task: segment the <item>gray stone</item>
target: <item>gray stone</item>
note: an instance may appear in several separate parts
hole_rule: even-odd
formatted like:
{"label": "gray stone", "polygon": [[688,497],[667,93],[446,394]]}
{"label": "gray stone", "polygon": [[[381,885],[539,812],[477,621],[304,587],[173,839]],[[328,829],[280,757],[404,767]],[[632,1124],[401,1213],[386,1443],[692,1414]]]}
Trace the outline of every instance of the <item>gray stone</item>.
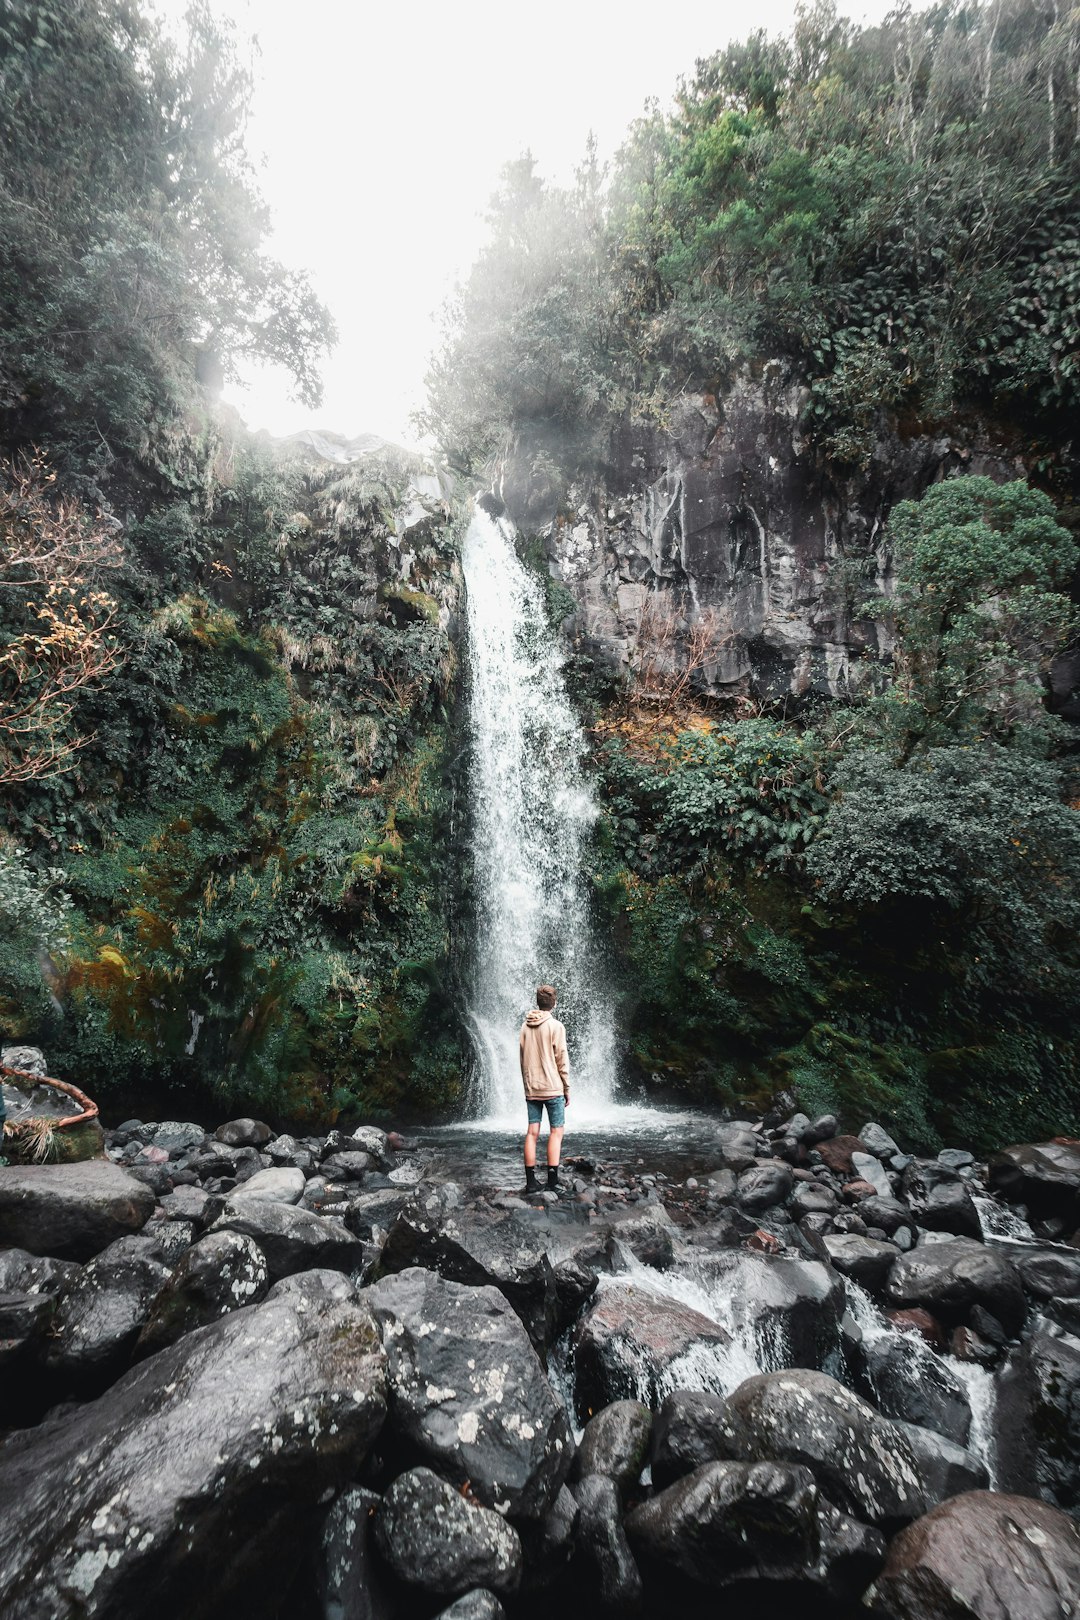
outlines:
{"label": "gray stone", "polygon": [[215,1139],[219,1142],[231,1147],[260,1147],[271,1139],[273,1133],[268,1125],[263,1122],[245,1117],[224,1123],[214,1133]]}
{"label": "gray stone", "polygon": [[506,1610],[493,1592],[480,1587],[465,1594],[439,1613],[435,1620],[505,1620]]}
{"label": "gray stone", "polygon": [[501,1293],[492,1287],[463,1287],[424,1270],[410,1269],[374,1284],[364,1292],[380,1323],[389,1359],[391,1423],[407,1450],[425,1459],[459,1485],[467,1480],[478,1499],[515,1517],[540,1518],[547,1511],[570,1467],[573,1441],[565,1411],[550,1386],[519,1319]]}
{"label": "gray stone", "polygon": [[[273,1611],[295,1567],[296,1538],[315,1525],[314,1506],[352,1479],[384,1417],[385,1362],[372,1317],[360,1303],[280,1299],[234,1313],[140,1364],[95,1401],[65,1411],[61,1418],[10,1435],[0,1446],[0,1566],[4,1573],[4,1611],[23,1620],[170,1620]],[[179,1577],[184,1569],[214,1572],[209,1586]]]}
{"label": "gray stone", "polygon": [[1058,1216],[1074,1227],[1080,1217],[1080,1142],[1071,1141],[1013,1145],[1006,1148],[989,1159],[988,1178],[991,1189],[1000,1191],[1009,1201],[1024,1203],[1035,1217],[1042,1219]]}
{"label": "gray stone", "polygon": [[126,1365],[140,1330],[149,1313],[152,1301],[169,1278],[168,1269],[156,1258],[151,1239],[136,1236],[122,1237],[91,1260],[61,1299],[56,1312],[44,1360],[49,1370],[79,1390],[100,1388]]}
{"label": "gray stone", "polygon": [[1077,1594],[1080,1590],[1080,1526],[1050,1505],[1019,1496],[975,1490],[952,1498],[902,1531],[889,1546],[884,1569],[866,1596],[866,1603],[876,1620],[1065,1620],[1076,1613]]}
{"label": "gray stone", "polygon": [[638,1482],[648,1451],[653,1414],[642,1403],[635,1401],[619,1401],[613,1403],[592,1417],[586,1426],[579,1445],[575,1461],[575,1470],[578,1478],[595,1472],[610,1477],[624,1494]]}
{"label": "gray stone", "polygon": [[982,1238],[982,1229],[978,1214],[967,1188],[956,1172],[934,1160],[915,1159],[904,1172],[902,1180],[902,1196],[909,1206],[919,1225],[927,1229],[977,1239]]}
{"label": "gray stone", "polygon": [[10,1045],[0,1049],[0,1066],[39,1078],[47,1076],[48,1072],[45,1055],[41,1049],[27,1045]]}
{"label": "gray stone", "polygon": [[298,1203],[305,1189],[305,1178],[303,1172],[295,1167],[276,1167],[258,1170],[232,1192],[229,1202],[232,1207],[243,1206],[248,1200],[275,1202],[290,1205]]}
{"label": "gray stone", "polygon": [[0,1243],[22,1248],[35,1254],[85,1261],[119,1238],[140,1231],[154,1210],[154,1197],[149,1188],[106,1159],[55,1165],[7,1167],[0,1176]]}
{"label": "gray stone", "polygon": [[[355,1485],[336,1499],[327,1514],[315,1560],[315,1585],[320,1614],[324,1620],[392,1620],[395,1606],[387,1590],[388,1582],[379,1565],[375,1549],[374,1518],[382,1499],[372,1491]],[[281,1288],[294,1279],[287,1279]]]}
{"label": "gray stone", "polygon": [[337,1152],[324,1158],[320,1167],[321,1174],[333,1181],[363,1181],[368,1172],[372,1170],[376,1162],[371,1154],[357,1149]]}
{"label": "gray stone", "polygon": [[329,1269],[351,1271],[364,1265],[364,1246],[337,1222],[287,1204],[253,1199],[233,1204],[231,1195],[223,1211],[210,1229],[215,1232],[229,1230],[241,1232],[254,1239],[264,1255],[271,1278],[275,1280],[306,1269]]}
{"label": "gray stone", "polygon": [[169,1221],[181,1220],[199,1222],[203,1219],[210,1201],[210,1196],[203,1188],[184,1184],[177,1186],[160,1200],[160,1207]]}
{"label": "gray stone", "polygon": [[867,1403],[824,1373],[799,1368],[755,1376],[738,1387],[729,1399],[731,1407],[747,1427],[752,1456],[808,1466],[832,1502],[857,1519],[883,1528],[897,1527],[925,1511],[925,1492],[915,1457],[904,1433]]}
{"label": "gray stone", "polygon": [[1007,1256],[1000,1249],[963,1238],[949,1238],[921,1246],[897,1259],[886,1285],[886,1295],[893,1306],[924,1306],[947,1325],[965,1322],[973,1304],[981,1304],[1001,1321],[1010,1333],[1018,1332],[1025,1316],[1025,1303],[1019,1275]]}
{"label": "gray stone", "polygon": [[906,1436],[918,1463],[928,1504],[933,1506],[965,1491],[986,1489],[989,1485],[988,1469],[977,1455],[962,1444],[940,1432],[912,1422],[897,1421]]}
{"label": "gray stone", "polygon": [[136,1346],[136,1355],[149,1355],[172,1344],[183,1335],[237,1309],[256,1303],[266,1294],[269,1281],[264,1255],[253,1239],[235,1231],[223,1231],[209,1234],[190,1248],[152,1302]]}
{"label": "gray stone", "polygon": [[602,1474],[589,1474],[571,1489],[578,1506],[577,1533],[578,1563],[585,1563],[603,1608],[618,1614],[633,1612],[640,1602],[642,1593],[641,1579],[622,1524],[620,1497],[614,1482]]}
{"label": "gray stone", "polygon": [[657,1562],[670,1565],[697,1582],[710,1587],[765,1570],[775,1577],[799,1575],[818,1553],[817,1486],[809,1468],[766,1462],[709,1462],[631,1511],[626,1520],[627,1535],[636,1551]]}
{"label": "gray stone", "polygon": [[882,1287],[898,1255],[898,1250],[893,1244],[850,1233],[838,1233],[824,1236],[822,1242],[833,1266],[843,1275],[849,1277],[871,1291],[875,1291]]}
{"label": "gray stone", "polygon": [[758,1214],[775,1206],[784,1204],[793,1191],[793,1178],[790,1168],[785,1164],[771,1162],[746,1169],[739,1176],[737,1186],[737,1198],[740,1205],[751,1213]]}
{"label": "gray stone", "polygon": [[612,1281],[598,1291],[574,1332],[574,1349],[577,1372],[576,1393],[582,1409],[598,1409],[617,1399],[634,1398],[654,1405],[678,1378],[678,1362],[693,1352],[711,1347],[723,1349],[732,1342],[726,1330],[691,1308],[669,1298],[662,1299],[633,1284]]}
{"label": "gray stone", "polygon": [[667,1396],[653,1422],[650,1443],[652,1477],[654,1485],[661,1489],[708,1462],[723,1460],[745,1460],[749,1449],[749,1438],[742,1422],[724,1397],[710,1391],[677,1390]]}
{"label": "gray stone", "polygon": [[207,1134],[202,1127],[192,1122],[166,1121],[157,1125],[150,1140],[154,1146],[165,1151],[171,1158],[175,1158],[202,1145]]}
{"label": "gray stone", "polygon": [[869,1183],[877,1195],[884,1198],[892,1198],[892,1185],[887,1172],[877,1156],[873,1153],[862,1153],[857,1151],[852,1153],[852,1169],[856,1177]]}
{"label": "gray stone", "polygon": [[871,1122],[863,1126],[857,1134],[871,1154],[876,1155],[879,1160],[887,1161],[900,1152],[899,1146],[894,1140],[879,1124]]}
{"label": "gray stone", "polygon": [[965,1387],[953,1374],[945,1360],[932,1354],[908,1334],[890,1333],[864,1339],[860,1347],[863,1370],[874,1402],[885,1416],[933,1430],[962,1446],[968,1441],[971,1424],[971,1408]]}
{"label": "gray stone", "polygon": [[14,1247],[0,1250],[0,1294],[26,1293],[54,1299],[73,1285],[80,1275],[81,1269],[77,1263],[34,1254],[24,1249]]}
{"label": "gray stone", "polygon": [[1000,1376],[997,1421],[999,1469],[1004,1487],[1036,1495],[1074,1515],[1080,1507],[1080,1337],[1040,1316],[1023,1344],[1009,1356]]}
{"label": "gray stone", "polygon": [[453,1596],[481,1586],[502,1593],[513,1593],[520,1583],[522,1568],[521,1544],[516,1531],[495,1511],[470,1502],[427,1468],[417,1467],[399,1476],[388,1489],[375,1516],[375,1533],[380,1552],[399,1580],[428,1594]]}

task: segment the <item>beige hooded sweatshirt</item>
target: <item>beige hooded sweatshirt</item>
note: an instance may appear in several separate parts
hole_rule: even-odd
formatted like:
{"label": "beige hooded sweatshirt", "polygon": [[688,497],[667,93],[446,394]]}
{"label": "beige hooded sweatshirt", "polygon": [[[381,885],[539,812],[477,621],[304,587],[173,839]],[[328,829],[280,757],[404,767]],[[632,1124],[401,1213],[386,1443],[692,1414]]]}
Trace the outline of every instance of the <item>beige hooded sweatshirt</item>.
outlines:
{"label": "beige hooded sweatshirt", "polygon": [[554,1098],[561,1094],[569,1100],[569,1065],[564,1025],[549,1013],[534,1008],[528,1012],[520,1033],[519,1045],[520,1065],[526,1100],[540,1100]]}

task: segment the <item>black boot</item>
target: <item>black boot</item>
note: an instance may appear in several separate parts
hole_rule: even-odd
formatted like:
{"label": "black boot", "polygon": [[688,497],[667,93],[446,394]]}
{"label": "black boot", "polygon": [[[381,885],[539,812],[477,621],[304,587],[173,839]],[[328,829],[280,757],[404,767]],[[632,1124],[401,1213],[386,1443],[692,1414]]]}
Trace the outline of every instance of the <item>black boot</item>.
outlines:
{"label": "black boot", "polygon": [[535,1193],[541,1191],[537,1179],[535,1167],[531,1166],[525,1166],[526,1184],[525,1190],[526,1194]]}
{"label": "black boot", "polygon": [[547,1166],[547,1191],[558,1191],[559,1166]]}

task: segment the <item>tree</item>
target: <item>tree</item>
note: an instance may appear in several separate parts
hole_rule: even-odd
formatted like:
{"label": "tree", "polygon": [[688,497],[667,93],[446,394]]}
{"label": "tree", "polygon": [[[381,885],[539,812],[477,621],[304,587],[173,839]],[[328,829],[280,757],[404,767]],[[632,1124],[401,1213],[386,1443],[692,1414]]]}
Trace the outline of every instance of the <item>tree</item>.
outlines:
{"label": "tree", "polygon": [[0,466],[0,785],[14,785],[69,770],[78,751],[91,739],[75,728],[79,697],[115,669],[121,653],[114,636],[116,603],[100,586],[106,574],[119,566],[122,554],[115,528],[90,518],[76,501],[56,499],[55,477],[39,454],[20,463]]}
{"label": "tree", "polygon": [[919,501],[899,502],[890,516],[886,536],[892,547],[896,578],[888,598],[872,606],[888,623],[896,641],[894,685],[879,708],[896,734],[901,754],[906,757],[915,747],[961,736],[1008,738],[1039,731],[1043,717],[1044,676],[1075,617],[1064,591],[1080,554],[1070,534],[1058,523],[1051,499],[1020,480],[1002,485],[984,477],[966,477],[935,484]]}

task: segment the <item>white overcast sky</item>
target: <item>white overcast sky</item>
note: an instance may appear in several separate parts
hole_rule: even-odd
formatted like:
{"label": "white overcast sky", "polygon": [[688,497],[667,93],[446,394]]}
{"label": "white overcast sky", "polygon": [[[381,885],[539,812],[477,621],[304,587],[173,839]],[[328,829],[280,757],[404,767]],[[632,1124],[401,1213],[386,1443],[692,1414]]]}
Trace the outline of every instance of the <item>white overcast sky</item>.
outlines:
{"label": "white overcast sky", "polygon": [[[558,0],[518,5],[481,0],[395,4],[390,0],[210,0],[214,8],[259,42],[249,143],[275,220],[273,252],[290,267],[306,268],[339,327],[340,343],[325,367],[325,402],[316,416],[289,400],[288,379],[265,370],[230,395],[250,425],[282,435],[313,424],[351,435],[369,430],[406,442],[415,437],[408,418],[421,399],[427,359],[437,339],[439,308],[456,280],[466,273],[483,239],[483,214],[503,163],[530,148],[544,176],[568,179],[592,129],[607,160],[650,95],[667,103],[681,74],[692,72],[695,61],[757,28],[786,32],[795,11],[789,0],[649,0]],[[841,0],[839,10],[858,19],[879,20],[893,0]],[[158,0],[159,11],[176,16],[185,0]]]}

